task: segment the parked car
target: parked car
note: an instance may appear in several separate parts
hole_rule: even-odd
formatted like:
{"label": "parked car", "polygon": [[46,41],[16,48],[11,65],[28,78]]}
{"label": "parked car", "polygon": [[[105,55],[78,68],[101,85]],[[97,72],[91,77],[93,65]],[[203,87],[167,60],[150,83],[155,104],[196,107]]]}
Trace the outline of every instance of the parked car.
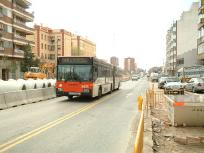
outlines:
{"label": "parked car", "polygon": [[193,78],[189,80],[185,86],[185,89],[189,91],[191,91],[195,93],[196,92],[203,92],[204,90],[204,78]]}
{"label": "parked car", "polygon": [[164,89],[164,85],[167,83],[172,82],[179,82],[179,78],[177,77],[161,77],[158,82],[158,88],[160,89]]}
{"label": "parked car", "polygon": [[160,79],[159,77],[158,83],[158,87],[159,89],[163,89],[167,79],[167,77],[161,77]]}
{"label": "parked car", "polygon": [[176,93],[180,94],[184,94],[184,87],[183,83],[179,82],[169,82],[165,84],[164,87],[164,93],[167,94],[176,92]]}

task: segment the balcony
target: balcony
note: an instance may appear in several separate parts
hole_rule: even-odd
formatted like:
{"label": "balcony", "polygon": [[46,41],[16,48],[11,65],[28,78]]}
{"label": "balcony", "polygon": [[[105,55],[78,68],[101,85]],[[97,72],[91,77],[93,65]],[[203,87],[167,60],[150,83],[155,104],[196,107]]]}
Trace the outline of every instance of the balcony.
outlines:
{"label": "balcony", "polygon": [[0,47],[0,51],[4,51],[5,48],[4,47]]}
{"label": "balcony", "polygon": [[27,11],[23,8],[16,4],[14,4],[13,7],[14,9],[24,15],[22,16],[26,16],[25,15],[29,17],[30,18],[29,21],[31,20],[32,21],[34,17],[34,13],[31,13]]}
{"label": "balcony", "polygon": [[201,36],[198,40],[197,38],[197,45],[199,45],[203,43],[204,43],[204,35],[202,38]]}
{"label": "balcony", "polygon": [[199,29],[204,26],[204,17],[202,18],[200,17],[198,24],[198,29]]}
{"label": "balcony", "polygon": [[34,30],[31,28],[27,26],[26,25],[26,24],[20,21],[16,20],[14,20],[14,25],[15,29],[16,29],[23,32],[27,34],[32,34],[30,35],[34,34]]}
{"label": "balcony", "polygon": [[27,8],[32,4],[27,0],[16,0],[16,4],[17,3],[22,6],[26,8]]}
{"label": "balcony", "polygon": [[7,7],[11,8],[12,7],[12,3],[7,0],[1,0],[1,3]]}
{"label": "balcony", "polygon": [[19,55],[22,59],[24,56],[24,51],[19,49],[15,49],[14,51],[14,55],[19,57]]}
{"label": "balcony", "polygon": [[26,37],[22,36],[18,34],[14,34],[14,38],[19,41],[21,41],[25,43],[28,43],[28,39],[27,41]]}

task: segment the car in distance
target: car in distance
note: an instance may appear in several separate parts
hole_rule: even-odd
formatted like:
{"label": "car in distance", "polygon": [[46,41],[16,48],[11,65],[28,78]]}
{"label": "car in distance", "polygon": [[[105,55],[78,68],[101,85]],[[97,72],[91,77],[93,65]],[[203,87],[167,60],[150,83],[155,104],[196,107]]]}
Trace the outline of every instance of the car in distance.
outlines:
{"label": "car in distance", "polygon": [[195,93],[196,92],[203,92],[204,90],[204,78],[193,78],[189,80],[185,86],[185,89],[189,91],[191,91]]}
{"label": "car in distance", "polygon": [[131,77],[132,81],[137,81],[139,78],[140,77],[136,75],[132,75]]}
{"label": "car in distance", "polygon": [[151,82],[158,82],[159,76],[159,74],[157,73],[153,73],[153,72],[150,74],[150,78]]}

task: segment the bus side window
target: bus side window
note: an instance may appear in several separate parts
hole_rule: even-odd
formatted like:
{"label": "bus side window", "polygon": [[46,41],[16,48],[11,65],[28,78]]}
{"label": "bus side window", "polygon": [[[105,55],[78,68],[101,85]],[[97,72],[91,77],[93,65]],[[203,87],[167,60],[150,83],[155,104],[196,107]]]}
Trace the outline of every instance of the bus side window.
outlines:
{"label": "bus side window", "polygon": [[98,76],[98,68],[99,67],[95,66],[93,68],[93,81],[97,81],[96,80]]}

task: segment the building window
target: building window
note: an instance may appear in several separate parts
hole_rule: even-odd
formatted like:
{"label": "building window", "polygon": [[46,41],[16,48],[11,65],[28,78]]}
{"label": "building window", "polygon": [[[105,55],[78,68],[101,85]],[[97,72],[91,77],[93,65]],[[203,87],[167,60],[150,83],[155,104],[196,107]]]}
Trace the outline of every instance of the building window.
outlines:
{"label": "building window", "polygon": [[11,10],[8,10],[7,8],[7,16],[11,18],[12,18],[12,14]]}
{"label": "building window", "polygon": [[45,43],[45,50],[47,50],[47,45]]}
{"label": "building window", "polygon": [[43,43],[41,43],[41,49],[43,49]]}
{"label": "building window", "polygon": [[41,34],[41,38],[43,41],[43,34]]}
{"label": "building window", "polygon": [[0,7],[0,17],[3,17],[3,9],[4,8]]}
{"label": "building window", "polygon": [[4,41],[3,47],[4,46],[6,48],[13,48],[13,43],[8,41]]}
{"label": "building window", "polygon": [[50,51],[55,51],[55,46],[53,44],[50,48]]}
{"label": "building window", "polygon": [[55,55],[54,54],[50,54],[50,59],[53,60],[55,59]]}
{"label": "building window", "polygon": [[41,58],[44,59],[44,56],[42,52],[41,54]]}
{"label": "building window", "polygon": [[57,50],[61,50],[61,45],[58,45],[57,48]]}
{"label": "building window", "polygon": [[47,37],[47,36],[45,35],[44,37],[46,41]]}
{"label": "building window", "polygon": [[8,25],[7,26],[7,31],[8,33],[12,33],[12,27]]}

